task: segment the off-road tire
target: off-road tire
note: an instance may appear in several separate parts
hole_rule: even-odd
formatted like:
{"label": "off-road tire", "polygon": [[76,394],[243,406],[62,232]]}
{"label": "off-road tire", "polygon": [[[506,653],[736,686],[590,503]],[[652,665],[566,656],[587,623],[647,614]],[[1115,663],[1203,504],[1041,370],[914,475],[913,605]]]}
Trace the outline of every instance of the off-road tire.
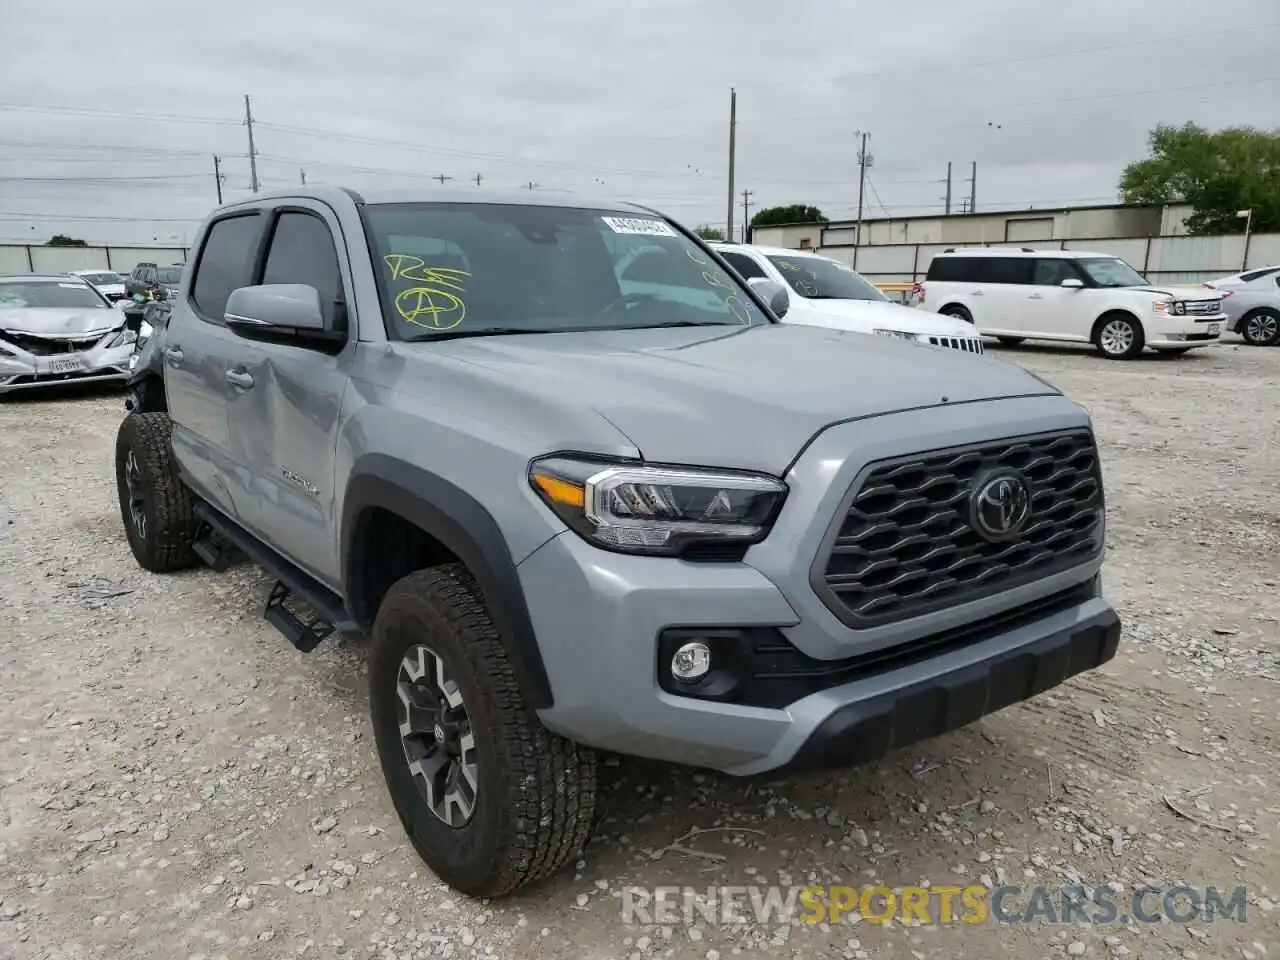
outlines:
{"label": "off-road tire", "polygon": [[[180,479],[172,455],[171,439],[172,423],[167,413],[148,413],[132,412],[125,417],[118,430],[115,453],[117,488],[122,521],[131,550],[136,560],[144,569],[154,572],[169,572],[193,567],[200,562],[193,549],[197,525],[193,512],[195,497]],[[145,531],[140,532],[135,524],[130,506],[130,492],[126,466],[130,453],[135,458],[143,498]]]}
{"label": "off-road tire", "polygon": [[1023,343],[1026,338],[1009,336],[998,336],[997,339],[1000,344],[1007,346],[1017,346]]}
{"label": "off-road tire", "polygon": [[[1140,355],[1145,347],[1145,335],[1140,321],[1130,314],[1123,312],[1113,312],[1102,315],[1095,324],[1092,340],[1098,352],[1108,359],[1115,360],[1131,360]],[[1114,323],[1124,323],[1130,328],[1131,336],[1127,347],[1118,351],[1109,351],[1103,347],[1103,343],[1108,326]]]}
{"label": "off-road tire", "polygon": [[[507,653],[490,618],[475,580],[462,564],[453,563],[414,572],[394,584],[382,602],[374,624],[369,676],[371,719],[382,767],[394,807],[414,848],[434,873],[456,890],[473,897],[498,897],[552,874],[580,853],[588,840],[595,816],[597,760],[594,752],[548,731],[523,699]],[[474,813],[463,826],[449,827],[432,812],[412,775],[400,736],[397,697],[398,674],[405,654],[416,645],[426,645],[439,656],[461,693],[475,738],[478,770]]]}

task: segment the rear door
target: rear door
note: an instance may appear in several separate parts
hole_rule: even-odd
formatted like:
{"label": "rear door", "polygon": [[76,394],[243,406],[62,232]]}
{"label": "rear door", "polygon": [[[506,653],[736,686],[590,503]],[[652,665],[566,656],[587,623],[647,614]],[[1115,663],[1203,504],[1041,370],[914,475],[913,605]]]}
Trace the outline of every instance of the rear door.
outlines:
{"label": "rear door", "polygon": [[225,216],[213,222],[204,235],[194,266],[194,275],[185,298],[174,304],[166,334],[164,361],[165,392],[173,423],[172,442],[176,458],[196,490],[225,512],[237,518],[241,510],[230,485],[231,449],[227,405],[232,391],[226,375],[247,343],[227,330],[222,319],[227,299],[233,289],[250,284],[265,217],[257,209]]}
{"label": "rear door", "polygon": [[[334,474],[338,425],[355,337],[353,331],[345,348],[336,354],[296,343],[239,342],[228,410],[236,499],[243,504],[241,520],[251,531],[324,583],[336,587],[341,573],[337,555]],[[338,220],[326,205],[313,201],[293,200],[270,211],[267,243],[255,284],[305,284],[316,288],[330,320],[348,309],[345,291],[352,287],[347,250]],[[357,329],[353,315],[348,328]]]}
{"label": "rear door", "polygon": [[981,333],[996,335],[1027,335],[1026,305],[1034,268],[1034,259],[1027,257],[984,256],[972,258],[975,279],[972,312],[975,324]]}

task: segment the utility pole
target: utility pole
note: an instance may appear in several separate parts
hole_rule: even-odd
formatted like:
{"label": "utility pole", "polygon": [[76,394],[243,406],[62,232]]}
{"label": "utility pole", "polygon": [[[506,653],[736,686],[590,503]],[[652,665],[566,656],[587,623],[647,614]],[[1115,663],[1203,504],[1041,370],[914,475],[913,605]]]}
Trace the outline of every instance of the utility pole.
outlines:
{"label": "utility pole", "polygon": [[526,185],[527,189],[534,190],[537,186],[535,182],[529,181]]}
{"label": "utility pole", "polygon": [[972,214],[976,212],[976,173],[977,165],[976,160],[971,162],[971,175],[969,179],[970,189],[970,193],[967,212]]}
{"label": "utility pole", "polygon": [[248,133],[248,145],[252,191],[256,194],[259,190],[259,183],[256,162],[256,151],[253,128],[253,119],[251,111],[250,98],[246,93],[244,98],[247,133]]}
{"label": "utility pole", "polygon": [[868,144],[870,137],[870,133],[861,131],[857,133],[860,143],[858,152],[859,178],[857,208],[857,217],[853,258],[853,265],[856,269],[858,250],[861,244],[861,231],[863,223],[864,197],[865,193],[866,171],[871,162],[871,157],[868,150]]}
{"label": "utility pole", "polygon": [[727,230],[726,237],[731,241],[733,236],[734,228],[735,182],[736,136],[736,89],[731,87],[729,137]]}
{"label": "utility pole", "polygon": [[215,176],[215,180],[217,192],[217,201],[219,206],[223,204],[222,185],[222,176],[220,170],[220,157],[214,153],[213,161]]}
{"label": "utility pole", "polygon": [[306,186],[306,172],[304,168],[300,168],[300,173],[301,185]]}
{"label": "utility pole", "polygon": [[945,214],[950,216],[952,204],[952,162],[949,161],[947,165],[945,204]]}
{"label": "utility pole", "polygon": [[[749,242],[748,223],[749,225],[749,210],[752,205],[749,199],[753,194],[753,191],[743,189],[742,194],[743,217],[742,224],[742,242],[746,243]],[[732,240],[731,235],[728,239]]]}

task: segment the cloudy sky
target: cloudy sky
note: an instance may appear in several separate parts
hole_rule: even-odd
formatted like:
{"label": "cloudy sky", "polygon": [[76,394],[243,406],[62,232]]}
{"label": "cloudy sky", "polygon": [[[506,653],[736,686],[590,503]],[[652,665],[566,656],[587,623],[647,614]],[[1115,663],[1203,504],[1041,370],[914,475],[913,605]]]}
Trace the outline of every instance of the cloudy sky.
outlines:
{"label": "cloudy sky", "polygon": [[308,0],[88,4],[85,0],[6,0],[0,39],[0,241],[44,241],[56,231],[98,242],[183,242],[217,200],[212,155],[221,156],[224,198],[241,198],[251,190],[243,97],[252,96],[260,180],[268,188],[308,183],[419,185],[428,190],[482,179],[480,184],[649,201],[687,223],[725,224],[729,90],[738,93],[738,190],[750,189],[753,208],[784,203],[815,203],[832,219],[853,217],[857,198],[857,130],[872,133],[867,216],[941,213],[947,164],[953,161],[956,204],[968,196],[970,163],[976,160],[978,209],[1110,202],[1122,165],[1143,155],[1147,131],[1158,122],[1280,127],[1280,7],[1275,0],[819,0],[574,0],[339,4]]}

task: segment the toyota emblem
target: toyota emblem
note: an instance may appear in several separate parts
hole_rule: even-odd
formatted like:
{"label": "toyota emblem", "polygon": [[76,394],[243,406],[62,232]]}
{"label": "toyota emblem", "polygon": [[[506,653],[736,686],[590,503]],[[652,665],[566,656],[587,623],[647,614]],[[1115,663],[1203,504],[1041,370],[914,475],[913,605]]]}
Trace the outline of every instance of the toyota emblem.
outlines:
{"label": "toyota emblem", "polygon": [[995,542],[1006,540],[1015,536],[1024,528],[1031,511],[1031,494],[1026,480],[1018,473],[1011,471],[1000,471],[983,478],[976,486],[971,501],[971,513],[972,525],[985,539]]}

